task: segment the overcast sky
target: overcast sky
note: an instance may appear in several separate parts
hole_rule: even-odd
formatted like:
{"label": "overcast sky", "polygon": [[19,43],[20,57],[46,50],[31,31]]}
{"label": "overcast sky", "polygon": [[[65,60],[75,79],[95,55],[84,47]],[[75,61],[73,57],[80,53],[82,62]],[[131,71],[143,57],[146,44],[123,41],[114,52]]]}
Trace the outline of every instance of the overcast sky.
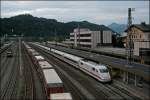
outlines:
{"label": "overcast sky", "polygon": [[149,23],[149,1],[103,1],[1,1],[1,16],[2,18],[7,17],[9,17],[21,14],[28,13],[33,15],[34,16],[47,18],[51,19],[55,19],[62,22],[77,21],[83,21],[85,20],[93,23],[100,24],[108,25],[112,23],[113,22],[124,24],[127,24],[128,8],[135,8],[135,10],[132,14],[133,18],[133,23],[141,23],[142,21],[146,21],[144,22]]}

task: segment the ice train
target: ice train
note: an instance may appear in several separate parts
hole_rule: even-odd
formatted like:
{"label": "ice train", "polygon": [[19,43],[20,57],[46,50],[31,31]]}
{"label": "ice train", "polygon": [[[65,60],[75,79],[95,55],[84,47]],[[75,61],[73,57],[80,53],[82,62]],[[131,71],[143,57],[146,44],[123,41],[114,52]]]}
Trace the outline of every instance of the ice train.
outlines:
{"label": "ice train", "polygon": [[72,61],[78,65],[78,69],[79,69],[91,76],[98,80],[98,81],[103,82],[110,82],[112,81],[110,73],[106,65],[96,63],[92,61],[90,61],[86,59],[70,54],[69,54],[65,52],[64,52],[51,48],[35,43],[31,43],[33,44],[47,50],[52,52],[58,55],[60,55]]}

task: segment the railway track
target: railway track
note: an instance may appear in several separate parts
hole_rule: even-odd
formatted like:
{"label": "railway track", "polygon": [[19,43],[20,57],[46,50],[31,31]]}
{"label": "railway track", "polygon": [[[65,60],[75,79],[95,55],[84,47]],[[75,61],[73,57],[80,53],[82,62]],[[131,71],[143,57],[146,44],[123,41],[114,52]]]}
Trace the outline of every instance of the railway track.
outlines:
{"label": "railway track", "polygon": [[[74,72],[74,68],[73,70],[72,67],[65,63],[58,60],[59,59],[54,59],[54,57],[50,55],[49,55],[41,50],[38,49],[39,53],[40,51],[42,55],[46,58],[48,62],[52,64],[56,69],[56,70],[66,86],[67,87],[71,90],[71,94],[72,93],[74,98],[78,100],[85,100],[98,99],[102,99],[102,100],[106,99],[106,95],[101,92],[97,89],[97,90],[92,89],[93,86],[89,84],[86,84],[90,82],[84,81],[87,79],[84,79],[85,77],[85,75],[84,78],[83,77],[83,76],[77,75],[82,72],[78,71],[80,70],[76,70],[79,72],[75,73],[77,72]],[[67,72],[68,75],[64,75],[64,72]],[[67,76],[69,76],[73,79],[68,79],[70,78]],[[60,68],[61,65],[62,68]],[[57,67],[58,65],[59,67]]]}
{"label": "railway track", "polygon": [[0,55],[0,62],[1,66],[0,67],[0,68],[4,67],[2,65],[4,65],[8,58],[6,56],[6,52],[8,50],[4,50],[6,51],[2,53]]}
{"label": "railway track", "polygon": [[[33,48],[35,48],[45,56],[51,64],[56,64],[54,65],[61,66],[62,68],[62,69],[75,79],[82,84],[83,87],[87,86],[86,87],[89,91],[93,91],[90,93],[94,93],[93,95],[98,98],[95,99],[101,99],[98,97],[102,97],[102,96],[107,98],[108,99],[119,99],[134,100],[141,99],[135,96],[131,94],[133,93],[127,92],[129,91],[124,90],[117,86],[113,84],[103,84],[90,77],[86,75],[80,71],[75,69],[70,66],[69,66],[65,63],[61,61],[60,61],[52,56],[48,53],[47,52],[43,52],[43,50],[39,50],[39,48],[35,47]],[[82,73],[82,75],[79,75],[77,74]],[[81,78],[81,76],[85,77],[83,78]],[[94,91],[91,90],[93,89]],[[59,73],[61,73],[60,71]]]}
{"label": "railway track", "polygon": [[0,73],[0,80],[2,81],[6,73],[6,71],[8,67],[8,66],[12,59],[6,58],[6,56],[3,60],[2,64],[1,62]]}
{"label": "railway track", "polygon": [[22,46],[23,57],[24,65],[23,63],[24,69],[24,74],[25,84],[26,82],[25,87],[25,92],[24,99],[27,100],[25,99],[34,100],[44,100],[48,99],[46,98],[45,89],[44,91],[45,87],[43,85],[42,81],[43,83],[43,81],[40,77],[42,76],[37,72],[36,67],[38,67],[34,65],[31,58],[30,57],[27,52],[24,46]]}
{"label": "railway track", "polygon": [[[12,99],[13,96],[15,98],[13,94],[14,93],[14,89],[16,85],[18,73],[18,68],[19,70],[18,63],[18,52],[15,52],[17,53],[15,53],[13,58],[9,58],[11,59],[11,62],[8,62],[6,67],[5,70],[3,68],[3,72],[5,72],[2,77],[3,77],[3,80],[1,80],[1,92],[0,99],[3,100],[7,100]],[[17,51],[17,48],[13,47],[15,48],[14,52],[15,50]]]}
{"label": "railway track", "polygon": [[22,54],[23,58],[23,67],[24,65],[23,69],[23,73],[25,84],[24,99],[27,100],[25,99],[34,100],[34,95],[35,97],[34,91],[35,93],[34,88],[35,90],[34,86],[34,82],[35,84],[33,77],[33,73],[30,65],[27,60],[27,56],[25,51],[23,47],[23,51],[22,49],[23,53],[22,51],[23,56]]}
{"label": "railway track", "polygon": [[[6,53],[7,49],[0,54],[0,66],[1,64],[0,69],[0,74],[3,74],[5,71],[4,71],[6,68],[9,61],[10,63],[10,58],[6,57]],[[4,75],[0,75],[2,76]],[[1,79],[1,78],[0,77],[0,79]]]}

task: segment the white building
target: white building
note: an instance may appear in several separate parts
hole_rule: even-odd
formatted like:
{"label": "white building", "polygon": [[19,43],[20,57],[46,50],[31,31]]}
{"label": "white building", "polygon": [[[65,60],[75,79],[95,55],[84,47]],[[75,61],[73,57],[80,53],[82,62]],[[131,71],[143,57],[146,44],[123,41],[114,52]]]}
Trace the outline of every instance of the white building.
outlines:
{"label": "white building", "polygon": [[70,40],[73,46],[74,45],[76,48],[77,46],[84,47],[95,48],[101,46],[110,46],[112,43],[112,31],[108,30],[94,31],[89,30],[91,29],[83,28],[79,30],[78,28],[76,29],[74,29],[73,33],[70,33]]}

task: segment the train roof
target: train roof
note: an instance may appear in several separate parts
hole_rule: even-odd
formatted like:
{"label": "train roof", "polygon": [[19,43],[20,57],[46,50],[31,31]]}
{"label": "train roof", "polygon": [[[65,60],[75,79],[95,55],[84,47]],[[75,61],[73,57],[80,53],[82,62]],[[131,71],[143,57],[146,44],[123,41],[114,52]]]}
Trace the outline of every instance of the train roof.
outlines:
{"label": "train roof", "polygon": [[46,82],[49,88],[50,87],[63,87],[63,85],[62,81],[59,77],[55,70],[53,69],[43,69],[44,74],[46,81]]}
{"label": "train roof", "polygon": [[65,54],[64,53],[64,52],[54,49],[52,49],[50,50],[61,55]]}
{"label": "train roof", "polygon": [[26,48],[28,49],[32,48],[28,45],[26,45]]}
{"label": "train roof", "polygon": [[43,48],[44,48],[48,50],[49,50],[51,49],[47,47],[39,44],[40,43],[36,44],[38,43],[31,43],[34,44]]}
{"label": "train roof", "polygon": [[80,60],[82,61],[82,63],[86,64],[95,68],[102,69],[106,69],[106,66],[101,64],[95,63],[95,62],[84,59]]}
{"label": "train roof", "polygon": [[44,60],[44,57],[39,55],[34,57],[38,60]]}
{"label": "train roof", "polygon": [[83,59],[83,58],[75,56],[76,55],[69,54],[55,49],[50,50],[52,51],[59,54],[71,59],[78,62],[79,60]]}
{"label": "train roof", "polygon": [[38,62],[41,67],[41,68],[45,69],[50,68],[52,68],[52,64],[51,66],[47,61],[40,61]]}
{"label": "train roof", "polygon": [[32,55],[37,56],[39,55],[39,53],[35,51],[36,52],[32,52]]}
{"label": "train roof", "polygon": [[82,59],[83,59],[83,58],[72,55],[73,54],[64,53],[64,56],[73,60],[77,62]]}
{"label": "train roof", "polygon": [[50,100],[73,100],[71,94],[69,93],[52,93],[54,94],[50,94]]}
{"label": "train roof", "polygon": [[35,50],[31,48],[29,48],[28,51],[31,52],[35,52]]}
{"label": "train roof", "polygon": [[24,44],[27,49],[30,49],[32,47],[28,46],[30,45]]}

